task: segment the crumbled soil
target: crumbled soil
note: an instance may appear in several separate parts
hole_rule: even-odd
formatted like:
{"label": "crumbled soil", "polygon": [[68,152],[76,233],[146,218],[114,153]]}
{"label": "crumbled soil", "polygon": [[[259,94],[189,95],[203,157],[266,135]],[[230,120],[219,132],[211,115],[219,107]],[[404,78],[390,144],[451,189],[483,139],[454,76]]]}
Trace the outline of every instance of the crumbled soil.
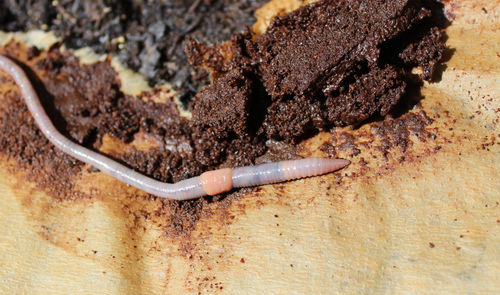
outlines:
{"label": "crumbled soil", "polygon": [[61,0],[57,1],[47,0],[13,0],[0,2],[0,29],[7,31],[24,31],[34,29],[41,29],[53,32],[63,39],[63,43],[69,48],[90,47],[99,53],[115,53],[124,64],[147,77],[152,85],[165,81],[173,85],[183,99],[188,100],[209,82],[205,71],[195,71],[189,67],[184,50],[184,43],[187,38],[193,38],[203,42],[218,43],[229,39],[232,34],[255,22],[254,11],[268,1],[264,0],[162,0],[140,1],[102,0],[95,1],[75,0]]}
{"label": "crumbled soil", "polygon": [[[232,89],[230,83],[253,84],[253,92],[244,87],[239,88],[244,92],[237,96],[234,90],[219,97],[219,104],[234,105],[233,99],[250,109],[250,116],[241,116],[242,109],[237,107],[231,108],[232,113],[225,112],[219,116],[233,118],[226,121],[226,126],[220,126],[220,122],[202,122],[208,128],[226,131],[237,126],[255,127],[251,130],[258,136],[291,142],[297,142],[319,130],[326,130],[334,126],[342,126],[359,123],[375,115],[385,116],[398,102],[406,92],[409,70],[415,66],[422,67],[421,79],[431,80],[435,67],[442,56],[444,45],[437,21],[439,17],[431,5],[418,1],[354,1],[348,2],[320,1],[284,16],[275,18],[264,35],[254,37],[248,31],[232,37],[229,45],[217,48],[210,48],[203,44],[189,43],[186,51],[193,66],[212,68],[215,80],[211,87],[219,89]],[[198,110],[208,103],[216,105],[212,100],[220,93],[209,93],[210,87],[196,95],[192,105],[195,120],[202,121],[204,114]],[[229,55],[228,60],[222,65],[213,62],[213,57],[218,51],[220,55]],[[227,47],[232,49],[231,54],[224,53]],[[399,46],[389,46],[395,39]],[[257,122],[258,126],[250,126],[249,122]],[[246,97],[245,102],[241,101],[240,97]]]}
{"label": "crumbled soil", "polygon": [[[187,42],[185,59],[200,70],[209,69],[213,81],[196,94],[189,106],[193,115],[191,121],[179,115],[175,102],[155,103],[146,99],[159,89],[135,98],[121,93],[118,76],[107,61],[89,65],[80,65],[75,57],[55,46],[45,51],[30,50],[27,58],[20,56],[20,44],[13,43],[2,49],[4,53],[29,65],[37,74],[31,76],[44,105],[60,131],[79,143],[93,149],[99,149],[105,134],[129,143],[140,131],[157,139],[158,146],[148,151],[133,150],[127,153],[116,153],[111,156],[138,171],[162,181],[173,182],[200,174],[209,169],[238,166],[297,157],[296,142],[317,132],[337,126],[362,123],[371,118],[388,114],[407,92],[411,67],[422,67],[422,74],[414,80],[430,79],[445,47],[438,20],[441,11],[434,1],[405,0],[393,1],[356,1],[344,2],[324,0],[274,19],[266,34],[255,36],[248,30],[232,35],[228,43],[215,47],[191,39]],[[71,187],[69,179],[81,171],[82,164],[59,152],[38,131],[18,92],[10,90],[6,95],[0,122],[0,151],[15,160],[24,168],[41,167],[46,169],[28,169],[28,177],[59,198],[82,197]],[[387,150],[409,144],[409,135],[426,136],[422,130],[431,122],[423,113],[375,124],[373,131],[385,140]],[[183,202],[164,201],[179,214],[180,232],[196,220],[207,200]],[[360,153],[347,135],[339,149],[351,149],[353,157]],[[167,39],[175,45],[175,34]],[[200,2],[195,10],[207,4]]]}

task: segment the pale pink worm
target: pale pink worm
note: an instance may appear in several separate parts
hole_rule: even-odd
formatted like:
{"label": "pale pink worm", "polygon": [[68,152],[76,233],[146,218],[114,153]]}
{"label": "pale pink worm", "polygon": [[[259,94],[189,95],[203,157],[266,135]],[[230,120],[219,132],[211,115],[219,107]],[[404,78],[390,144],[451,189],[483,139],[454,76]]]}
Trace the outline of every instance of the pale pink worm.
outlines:
{"label": "pale pink worm", "polygon": [[8,58],[0,55],[0,69],[6,72],[13,78],[20,89],[28,108],[39,128],[49,141],[62,151],[79,160],[95,167],[119,180],[144,191],[159,197],[176,200],[188,200],[207,195],[215,195],[229,191],[233,188],[245,187],[268,184],[324,174],[343,168],[350,163],[348,160],[338,159],[312,158],[271,163],[253,166],[220,169],[206,172],[199,176],[177,182],[173,184],[161,182],[143,175],[128,168],[109,158],[77,144],[63,136],[55,127],[46,113],[31,83],[24,72],[18,65]]}

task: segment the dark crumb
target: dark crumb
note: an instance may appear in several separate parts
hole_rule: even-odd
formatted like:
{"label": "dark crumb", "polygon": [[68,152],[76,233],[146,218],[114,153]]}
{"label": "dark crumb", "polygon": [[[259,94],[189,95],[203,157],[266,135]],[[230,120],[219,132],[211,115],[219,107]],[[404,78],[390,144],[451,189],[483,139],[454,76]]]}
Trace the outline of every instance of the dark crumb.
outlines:
{"label": "dark crumb", "polygon": [[332,140],[332,144],[336,146],[336,150],[339,151],[347,151],[350,153],[350,157],[354,157],[360,154],[360,149],[356,148],[355,139],[353,135],[347,132],[342,133]]}
{"label": "dark crumb", "polygon": [[328,142],[327,142],[323,144],[322,144],[320,148],[320,152],[321,151],[330,157],[333,158],[337,155],[335,146]]}
{"label": "dark crumb", "polygon": [[372,132],[379,138],[381,139],[381,144],[378,148],[382,151],[383,155],[387,157],[392,147],[399,147],[402,153],[405,153],[412,144],[410,139],[410,135],[414,135],[421,140],[424,141],[429,137],[428,132],[425,127],[432,123],[432,118],[431,120],[423,110],[416,113],[409,113],[397,119],[389,118],[381,122],[375,123],[371,128]]}

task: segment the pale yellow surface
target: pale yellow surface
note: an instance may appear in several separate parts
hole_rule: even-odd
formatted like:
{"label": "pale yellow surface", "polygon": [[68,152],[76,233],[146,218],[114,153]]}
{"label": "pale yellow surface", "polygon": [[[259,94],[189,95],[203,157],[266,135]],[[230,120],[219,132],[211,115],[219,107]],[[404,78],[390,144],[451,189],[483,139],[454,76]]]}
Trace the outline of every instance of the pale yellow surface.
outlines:
{"label": "pale yellow surface", "polygon": [[265,32],[271,21],[276,15],[280,16],[292,11],[304,5],[318,1],[316,0],[270,0],[264,5],[255,12],[255,15],[257,19],[256,23],[252,26],[252,30],[258,34],[261,34]]}
{"label": "pale yellow surface", "polygon": [[[335,174],[271,186],[255,191],[224,208],[217,202],[210,204],[192,232],[179,236],[166,234],[159,225],[130,213],[138,210],[154,213],[160,206],[160,201],[126,197],[134,190],[100,173],[84,173],[73,182],[84,191],[94,189],[94,197],[86,200],[56,201],[25,181],[21,172],[14,174],[7,169],[15,163],[3,159],[0,169],[0,294],[199,294],[383,294],[387,293],[446,294],[498,294],[500,287],[500,83],[500,1],[451,1],[456,19],[447,30],[449,47],[455,49],[439,83],[426,84],[423,90],[422,107],[435,122],[426,129],[438,128],[436,141],[416,142],[410,148],[411,160],[397,164],[397,149],[387,163],[381,159],[380,153],[366,145],[350,167],[339,173],[359,176],[337,178]],[[331,139],[331,134],[323,133],[304,143],[304,155],[323,155],[317,148]],[[355,130],[344,129],[358,137],[362,143],[373,122]],[[368,167],[359,166],[359,156],[368,159]],[[443,148],[434,152],[436,143]]]}

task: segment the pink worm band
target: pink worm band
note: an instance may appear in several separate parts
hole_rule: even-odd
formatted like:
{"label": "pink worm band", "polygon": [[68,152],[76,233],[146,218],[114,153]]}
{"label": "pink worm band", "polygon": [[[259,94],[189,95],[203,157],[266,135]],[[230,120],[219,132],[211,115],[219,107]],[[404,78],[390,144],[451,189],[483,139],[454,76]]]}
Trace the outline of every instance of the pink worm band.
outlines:
{"label": "pink worm band", "polygon": [[301,178],[325,174],[342,168],[350,164],[348,160],[339,159],[309,158],[297,160],[277,162],[253,166],[220,169],[206,172],[199,176],[177,182],[172,184],[161,182],[143,175],[105,156],[77,144],[63,136],[55,127],[45,111],[31,83],[22,69],[15,63],[7,57],[0,55],[0,69],[8,73],[16,82],[35,121],[42,132],[49,141],[62,151],[83,162],[93,166],[119,180],[153,195],[164,198],[176,200],[187,200],[209,195],[214,195],[229,191],[233,188],[245,187],[275,183]]}

